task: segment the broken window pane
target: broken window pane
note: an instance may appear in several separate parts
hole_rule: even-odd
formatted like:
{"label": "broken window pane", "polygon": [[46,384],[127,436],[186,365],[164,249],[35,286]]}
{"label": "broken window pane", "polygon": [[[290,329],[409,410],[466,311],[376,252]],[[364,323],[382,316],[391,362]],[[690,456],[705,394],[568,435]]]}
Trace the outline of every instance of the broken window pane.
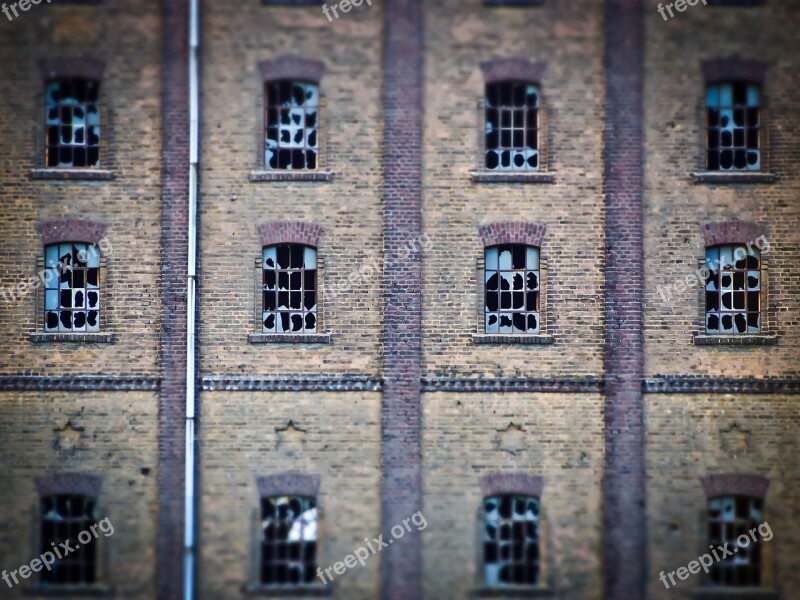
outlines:
{"label": "broken window pane", "polygon": [[46,85],[46,166],[55,168],[96,167],[99,163],[100,114],[99,109],[99,86],[97,81],[81,79],[57,79],[48,81]]}
{"label": "broken window pane", "polygon": [[485,248],[485,333],[521,334],[534,334],[539,332],[540,289],[539,268],[539,252],[538,248],[517,244],[508,244]]}
{"label": "broken window pane", "polygon": [[539,498],[517,495],[501,495],[484,498],[484,512],[485,520],[483,542],[485,585],[490,586],[517,585],[534,585],[538,583],[540,570],[539,543]]}
{"label": "broken window pane", "polygon": [[759,115],[759,85],[742,82],[733,82],[707,86],[707,156],[706,167],[708,171],[725,170],[760,170]]}
{"label": "broken window pane", "polygon": [[706,248],[706,268],[710,271],[706,283],[706,332],[711,333],[736,334],[755,333],[760,332],[760,252],[752,247],[748,248],[742,245],[722,245]]}
{"label": "broken window pane", "polygon": [[266,83],[265,124],[265,168],[270,169],[301,170],[317,168],[319,94],[317,84],[287,80],[277,80]]}
{"label": "broken window pane", "polygon": [[270,586],[298,586],[313,583],[315,577],[317,537],[317,511],[315,498],[292,496],[261,498],[261,527],[262,531],[260,580],[262,584]]}
{"label": "broken window pane", "polygon": [[486,85],[485,142],[485,165],[488,170],[539,170],[538,120],[539,98],[538,86],[523,82],[502,82]]}
{"label": "broken window pane", "polygon": [[44,331],[49,332],[91,332],[100,330],[100,315],[101,293],[99,286],[100,257],[98,247],[84,243],[62,243],[49,245],[45,248],[44,295]]}
{"label": "broken window pane", "polygon": [[312,333],[317,331],[317,249],[299,244],[284,244],[263,248],[262,301],[262,332],[267,333]]}
{"label": "broken window pane", "polygon": [[52,546],[56,547],[65,542],[72,548],[71,552],[56,560],[52,567],[41,571],[42,582],[51,585],[84,585],[96,583],[97,543],[82,544],[78,542],[78,535],[95,525],[95,499],[89,496],[77,495],[52,495],[41,498],[41,534],[40,545],[43,552],[52,552]]}
{"label": "broken window pane", "polygon": [[[762,523],[763,503],[762,499],[745,496],[725,496],[711,499],[708,503],[708,529],[709,544],[715,547],[726,547],[736,551],[711,565],[710,583],[715,586],[748,587],[761,585],[761,562],[760,543],[753,540],[749,533]],[[742,535],[749,538],[749,544],[741,546],[737,545],[737,538]]]}

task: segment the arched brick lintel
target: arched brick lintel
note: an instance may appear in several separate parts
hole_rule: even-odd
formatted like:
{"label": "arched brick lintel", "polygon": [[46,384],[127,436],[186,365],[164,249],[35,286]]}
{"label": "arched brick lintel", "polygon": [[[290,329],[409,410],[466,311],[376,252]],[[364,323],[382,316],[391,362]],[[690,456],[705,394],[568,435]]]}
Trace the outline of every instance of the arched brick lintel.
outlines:
{"label": "arched brick lintel", "polygon": [[263,247],[279,244],[292,243],[302,244],[318,248],[320,240],[324,232],[323,228],[318,225],[310,223],[298,221],[278,221],[261,224],[257,226],[262,246]]}
{"label": "arched brick lintel", "polygon": [[39,65],[42,75],[45,80],[63,78],[80,78],[98,81],[102,79],[105,67],[105,62],[101,60],[87,57],[64,57],[60,58],[44,59],[39,61]]}
{"label": "arched brick lintel", "polygon": [[478,230],[479,235],[485,247],[501,244],[523,244],[541,248],[547,229],[546,225],[541,223],[525,222],[497,222],[480,226]]}
{"label": "arched brick lintel", "polygon": [[522,57],[496,59],[483,62],[479,65],[483,71],[485,83],[488,84],[504,81],[522,81],[540,84],[547,66],[546,61],[539,61],[533,62],[526,58]]}
{"label": "arched brick lintel", "polygon": [[55,243],[72,242],[78,242],[98,244],[104,238],[107,227],[104,223],[89,220],[69,219],[53,221],[40,224],[37,228],[44,245]]}
{"label": "arched brick lintel", "polygon": [[270,81],[286,79],[306,81],[319,83],[325,72],[326,68],[323,62],[315,60],[307,59],[294,55],[284,55],[276,58],[262,61],[258,64],[263,81]]}
{"label": "arched brick lintel", "polygon": [[709,499],[721,496],[746,496],[764,499],[770,482],[768,478],[759,475],[742,473],[726,473],[722,474],[709,475],[701,478],[701,482],[706,495]]}
{"label": "arched brick lintel", "polygon": [[532,475],[525,473],[493,473],[483,477],[480,482],[481,491],[484,497],[506,494],[518,494],[540,498],[543,491],[544,485],[544,478],[541,476]]}
{"label": "arched brick lintel", "polygon": [[709,223],[700,228],[706,248],[722,244],[745,244],[749,242],[753,242],[762,235],[766,235],[766,228],[756,223],[740,221],[731,221],[727,222]]}
{"label": "arched brick lintel", "polygon": [[83,495],[95,498],[98,497],[102,483],[102,477],[90,474],[74,472],[58,472],[54,473],[49,473],[36,478],[35,483],[40,497],[55,495],[68,494]]}
{"label": "arched brick lintel", "polygon": [[744,81],[762,84],[769,64],[762,61],[742,58],[738,56],[730,56],[711,59],[701,62],[701,69],[706,84],[722,83],[734,81]]}
{"label": "arched brick lintel", "polygon": [[287,472],[266,476],[260,476],[256,478],[259,495],[261,497],[269,497],[287,495],[310,497],[317,497],[320,485],[320,476],[303,474],[294,472]]}

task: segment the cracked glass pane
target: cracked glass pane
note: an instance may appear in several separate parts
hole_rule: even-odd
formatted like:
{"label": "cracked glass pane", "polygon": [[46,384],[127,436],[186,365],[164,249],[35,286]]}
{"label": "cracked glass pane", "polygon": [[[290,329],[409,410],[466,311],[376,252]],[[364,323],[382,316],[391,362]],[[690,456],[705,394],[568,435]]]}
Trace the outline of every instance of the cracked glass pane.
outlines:
{"label": "cracked glass pane", "polygon": [[760,262],[760,254],[758,250],[740,245],[723,245],[706,248],[706,268],[710,271],[705,285],[706,329],[707,333],[742,334],[760,332],[760,270],[747,270],[751,265],[758,269]]}
{"label": "cracked glass pane", "polygon": [[317,329],[317,249],[299,244],[282,244],[276,246],[264,247],[263,252],[262,287],[262,333],[314,333]]}
{"label": "cracked glass pane", "polygon": [[708,171],[725,170],[760,170],[759,115],[760,91],[758,85],[741,82],[707,86],[707,154],[706,167]]}
{"label": "cracked glass pane", "polygon": [[260,580],[262,584],[269,586],[296,586],[312,584],[316,575],[317,519],[316,499],[297,496],[282,496],[278,497],[263,498],[261,504],[261,528],[262,532]]}
{"label": "cracked glass pane", "polygon": [[[761,582],[761,562],[760,543],[753,541],[750,533],[762,523],[763,503],[761,499],[744,496],[727,496],[710,499],[708,503],[708,542],[713,547],[726,547],[737,550],[711,565],[710,582],[712,586],[742,587],[760,586]],[[743,535],[749,538],[750,543],[746,545],[737,545],[737,538]]]}
{"label": "cracked glass pane", "polygon": [[485,165],[488,170],[539,170],[538,115],[539,103],[539,92],[537,86],[522,82],[501,82],[486,85],[485,136]]}
{"label": "cracked glass pane", "polygon": [[540,570],[539,543],[539,498],[517,495],[501,495],[484,498],[484,511],[483,554],[485,585],[490,586],[517,585],[534,585],[538,583]]}
{"label": "cracked glass pane", "polygon": [[516,244],[508,244],[485,248],[485,271],[484,275],[485,289],[485,332],[507,334],[534,334],[539,332],[540,289],[539,272],[539,252],[537,248]]}
{"label": "cracked glass pane", "polygon": [[45,163],[47,167],[63,168],[80,167],[96,167],[99,163],[99,152],[100,118],[98,98],[98,82],[84,79],[60,79],[48,81],[46,85],[46,150]]}
{"label": "cracked glass pane", "polygon": [[265,168],[270,169],[300,170],[315,169],[317,165],[319,93],[317,85],[310,83],[285,80],[268,82],[266,86],[265,121]]}
{"label": "cracked glass pane", "polygon": [[44,297],[44,331],[49,332],[90,332],[99,331],[100,327],[99,250],[92,245],[83,243],[51,244],[45,248]]}

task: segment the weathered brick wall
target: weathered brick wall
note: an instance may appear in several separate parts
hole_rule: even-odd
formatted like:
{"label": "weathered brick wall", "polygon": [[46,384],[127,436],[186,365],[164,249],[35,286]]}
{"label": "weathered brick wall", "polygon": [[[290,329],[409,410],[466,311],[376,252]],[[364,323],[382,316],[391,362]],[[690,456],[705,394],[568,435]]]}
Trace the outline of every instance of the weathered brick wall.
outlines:
{"label": "weathered brick wall", "polygon": [[555,597],[577,599],[600,598],[602,593],[601,557],[602,529],[600,485],[603,467],[603,398],[597,394],[481,394],[429,393],[424,395],[424,513],[429,526],[421,533],[424,545],[424,598],[466,598],[483,585],[482,502],[480,479],[492,473],[509,473],[538,475],[544,478],[541,506],[543,517],[541,542],[543,584],[555,590]]}
{"label": "weathered brick wall", "polygon": [[[12,571],[38,557],[42,553],[32,525],[39,515],[39,500],[35,479],[51,472],[77,472],[99,475],[102,479],[96,514],[99,521],[107,517],[115,530],[108,538],[100,533],[99,542],[108,579],[102,582],[114,586],[119,596],[147,600],[155,597],[154,581],[156,529],[156,469],[157,465],[156,394],[149,392],[86,392],[80,393],[36,392],[4,392],[0,393],[0,500],[3,523],[0,529],[0,570]],[[2,598],[22,598],[22,584],[9,590],[5,582],[1,582]],[[29,587],[38,575],[23,581]]]}
{"label": "weathered brick wall", "polygon": [[[106,253],[107,285],[101,296],[101,311],[106,311],[108,330],[119,334],[115,344],[32,344],[28,338],[42,317],[31,290],[15,301],[0,300],[0,325],[5,333],[0,344],[0,369],[3,373],[70,374],[83,373],[152,375],[158,362],[160,221],[159,194],[160,156],[160,4],[153,0],[144,3],[134,1],[88,6],[35,5],[10,23],[3,17],[0,53],[3,75],[0,79],[0,137],[4,141],[0,155],[0,172],[5,200],[0,207],[3,234],[0,238],[0,287],[10,287],[37,274],[35,261],[44,254],[37,225],[65,218],[94,220],[105,224],[110,250]],[[95,182],[30,180],[29,170],[43,165],[44,80],[38,64],[41,59],[84,56],[105,60],[105,71],[100,85],[102,158],[109,158],[100,167],[115,170],[116,180]]]}
{"label": "weathered brick wall", "polygon": [[[200,299],[203,307],[200,328],[201,356],[204,374],[277,375],[288,374],[376,374],[380,366],[382,274],[381,155],[382,124],[381,97],[381,5],[363,5],[330,24],[319,7],[268,7],[256,2],[240,4],[205,2],[203,6],[204,29],[202,158]],[[334,301],[322,298],[324,314],[323,333],[330,333],[333,341],[328,345],[249,344],[247,334],[260,332],[254,317],[254,261],[262,256],[257,224],[283,220],[311,222],[324,229],[317,255],[324,260],[324,285],[345,285]],[[250,171],[263,168],[263,135],[259,114],[263,109],[263,83],[258,63],[287,54],[322,61],[326,69],[319,86],[324,102],[321,132],[328,170],[334,173],[333,182],[249,182]],[[347,281],[366,261],[375,264],[369,277]]]}
{"label": "weathered brick wall", "polygon": [[[490,8],[477,1],[467,3],[450,0],[426,4],[426,61],[424,183],[424,230],[430,237],[432,249],[424,255],[425,280],[423,317],[425,370],[426,376],[559,376],[598,375],[602,369],[603,199],[601,185],[604,86],[602,68],[603,45],[602,6],[593,2],[551,3],[535,8]],[[484,254],[477,227],[497,221],[530,221],[548,226],[540,254],[549,262],[545,284],[549,311],[546,323],[556,342],[549,346],[476,346],[470,336],[477,331],[476,296],[476,260]],[[547,62],[540,88],[546,122],[546,153],[555,184],[472,183],[470,175],[482,159],[483,138],[479,136],[480,112],[476,105],[484,94],[484,79],[480,63],[494,59],[518,57]]]}
{"label": "weathered brick wall", "polygon": [[665,599],[702,586],[701,573],[667,590],[658,578],[661,571],[672,572],[708,551],[706,510],[707,500],[699,478],[718,473],[744,473],[760,475],[771,480],[765,499],[764,519],[774,534],[773,540],[762,542],[764,585],[777,590],[782,598],[794,598],[800,579],[792,557],[800,544],[800,529],[797,525],[800,508],[800,476],[797,469],[798,444],[796,398],[790,395],[682,394],[647,395],[648,418],[647,423],[648,512],[649,552],[648,598]]}
{"label": "weathered brick wall", "polygon": [[[700,375],[734,377],[797,377],[800,369],[797,358],[800,345],[798,302],[799,281],[794,267],[800,259],[800,210],[796,201],[800,188],[800,149],[796,141],[800,102],[795,92],[798,67],[797,23],[800,19],[800,8],[790,0],[771,0],[759,8],[716,7],[697,5],[665,23],[653,8],[647,11],[647,42],[645,104],[646,168],[645,191],[645,303],[646,375]],[[764,255],[769,269],[770,325],[778,335],[777,346],[717,347],[692,345],[692,333],[699,331],[702,318],[697,284],[672,293],[672,299],[666,303],[657,290],[659,285],[674,284],[697,270],[706,253],[700,228],[707,223],[737,220],[764,225],[770,248]],[[768,64],[763,89],[768,104],[765,118],[769,139],[769,170],[780,178],[774,184],[695,184],[687,174],[703,170],[705,85],[700,62],[738,54],[743,59],[757,59]]]}
{"label": "weathered brick wall", "polygon": [[[256,477],[291,471],[320,476],[318,504],[321,515],[317,564],[325,570],[364,544],[364,538],[376,538],[381,531],[379,486],[380,476],[380,395],[376,393],[322,392],[297,393],[293,392],[270,393],[208,392],[203,395],[203,422],[199,436],[200,458],[203,468],[200,483],[201,549],[199,557],[199,587],[204,598],[233,597],[244,584],[252,581],[250,569],[255,566],[251,546],[254,536],[253,516],[260,507]],[[335,598],[363,600],[378,598],[380,555],[374,555],[363,568],[359,565],[335,579]]]}
{"label": "weathered brick wall", "polygon": [[[160,2],[131,0],[87,6],[34,5],[11,22],[0,22],[0,136],[0,178],[4,200],[0,209],[0,286],[9,287],[36,275],[36,260],[44,254],[38,227],[45,222],[68,219],[93,220],[106,226],[107,242],[103,245],[107,279],[100,297],[107,326],[100,331],[116,333],[115,343],[32,343],[29,338],[43,316],[31,290],[15,301],[0,300],[0,325],[5,333],[0,343],[0,371],[4,375],[80,376],[84,375],[123,376],[145,379],[144,387],[153,387],[157,374],[159,325],[161,105],[160,100]],[[5,516],[0,535],[1,568],[13,570],[35,558],[32,506],[39,506],[34,478],[55,471],[89,472],[103,477],[98,518],[109,517],[116,531],[104,541],[108,557],[108,581],[123,596],[142,599],[155,597],[157,400],[155,392],[67,392],[57,387],[47,392],[4,391],[0,396],[0,512]],[[29,170],[43,166],[44,81],[39,60],[89,56],[106,62],[101,84],[101,168],[115,172],[113,181],[71,181],[31,180]],[[21,597],[19,586],[3,596]],[[77,430],[64,429],[69,420]]]}

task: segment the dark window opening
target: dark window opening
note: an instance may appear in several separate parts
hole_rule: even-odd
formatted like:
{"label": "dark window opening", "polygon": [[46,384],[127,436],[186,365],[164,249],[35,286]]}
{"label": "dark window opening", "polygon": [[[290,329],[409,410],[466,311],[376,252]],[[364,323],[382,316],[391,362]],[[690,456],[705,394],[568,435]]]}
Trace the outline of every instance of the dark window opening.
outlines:
{"label": "dark window opening", "polygon": [[316,169],[318,164],[319,93],[317,84],[289,80],[269,81],[266,86],[265,119],[265,168],[270,169],[299,170]]}
{"label": "dark window opening", "polygon": [[[710,499],[708,505],[708,534],[709,544],[716,548],[722,546],[736,552],[713,563],[709,574],[710,584],[717,586],[746,587],[761,585],[761,554],[760,543],[753,540],[749,532],[763,523],[763,503],[761,499],[743,496],[726,496]],[[736,545],[740,535],[749,538],[749,543],[745,546]]]}
{"label": "dark window opening", "polygon": [[263,248],[262,311],[262,332],[267,333],[313,333],[317,331],[317,249],[299,244],[283,244]]}
{"label": "dark window opening", "polygon": [[[93,541],[82,545],[78,540],[79,534],[90,529],[95,523],[95,498],[79,495],[55,495],[41,498],[41,554],[48,552],[56,556],[55,561],[50,569],[42,569],[41,580],[43,584],[64,585],[89,585],[97,582],[97,544]],[[71,550],[68,554],[60,544],[65,542]],[[63,558],[58,558],[54,548],[60,551]]]}
{"label": "dark window opening", "polygon": [[81,79],[59,79],[48,81],[46,85],[46,151],[45,162],[47,167],[56,168],[78,168],[95,167],[99,165],[100,125],[99,94],[99,85],[97,81]]}
{"label": "dark window opening", "polygon": [[262,584],[270,586],[288,586],[307,585],[314,582],[316,567],[317,533],[317,514],[316,501],[312,498],[292,496],[267,497],[261,500],[261,527],[263,536],[261,543],[261,567],[260,580]]}
{"label": "dark window opening", "polygon": [[741,82],[707,86],[707,154],[706,167],[708,171],[760,170],[761,166],[760,117],[760,91],[758,85]]}
{"label": "dark window opening", "polygon": [[539,160],[539,91],[538,86],[522,82],[503,82],[486,85],[485,114],[485,165],[487,170],[538,170],[540,165]]}
{"label": "dark window opening", "polygon": [[483,541],[484,545],[484,561],[485,583],[489,586],[516,585],[535,585],[539,582],[541,561],[539,552],[540,524],[540,510],[538,498],[519,495],[501,495],[485,498],[484,503],[485,524]]}

